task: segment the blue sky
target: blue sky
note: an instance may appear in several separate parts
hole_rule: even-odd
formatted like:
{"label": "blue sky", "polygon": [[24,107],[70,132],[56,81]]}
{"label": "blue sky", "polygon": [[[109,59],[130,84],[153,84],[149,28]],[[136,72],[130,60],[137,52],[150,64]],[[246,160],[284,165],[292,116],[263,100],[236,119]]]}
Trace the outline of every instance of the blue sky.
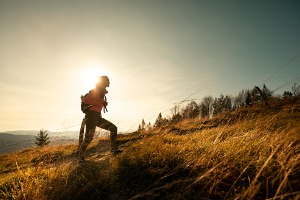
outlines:
{"label": "blue sky", "polygon": [[[54,131],[77,130],[83,116],[80,110],[80,95],[85,93],[94,86],[95,77],[105,74],[109,76],[111,80],[108,97],[109,103],[108,112],[102,116],[117,124],[120,130],[125,131],[135,128],[142,118],[151,119],[160,112],[159,108],[169,109],[176,103],[198,91],[192,98],[200,99],[208,95],[216,97],[222,94],[234,94],[243,89],[249,89],[261,84],[277,70],[291,59],[300,54],[300,1],[207,1],[195,0],[179,1],[175,0],[151,1],[126,0],[122,1],[31,1],[27,0],[19,1],[0,0],[0,91],[2,95],[0,107],[1,114],[0,123],[0,131],[38,129],[44,128]],[[266,85],[272,90],[300,76],[300,59],[299,57],[266,81]],[[290,90],[291,85],[276,92],[281,93],[285,90]]]}

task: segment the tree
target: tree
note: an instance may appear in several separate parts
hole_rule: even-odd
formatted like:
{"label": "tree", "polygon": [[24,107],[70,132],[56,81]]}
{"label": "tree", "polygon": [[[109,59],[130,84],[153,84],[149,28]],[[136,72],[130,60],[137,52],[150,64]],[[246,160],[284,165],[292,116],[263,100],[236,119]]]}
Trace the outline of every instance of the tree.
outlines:
{"label": "tree", "polygon": [[245,102],[247,94],[247,91],[245,90],[241,90],[243,91],[240,91],[238,95],[234,98],[233,106],[233,110],[237,109],[245,105],[246,102]]}
{"label": "tree", "polygon": [[140,124],[139,123],[138,130],[136,131],[141,131],[142,129]]}
{"label": "tree", "polygon": [[232,98],[230,96],[226,95],[224,98],[222,103],[223,107],[223,111],[231,111],[232,109]]}
{"label": "tree", "polygon": [[194,118],[198,116],[199,116],[199,106],[195,101],[191,101],[183,110],[182,108],[182,118],[185,119]]}
{"label": "tree", "polygon": [[173,108],[172,107],[171,112],[172,116],[177,116],[175,115],[179,114],[180,106],[175,104]]}
{"label": "tree", "polygon": [[294,95],[293,94],[293,93],[289,91],[284,91],[283,96],[283,98],[288,98]]}
{"label": "tree", "polygon": [[146,124],[144,119],[143,119],[141,124],[139,124],[137,132],[138,131],[142,131],[146,130]]}
{"label": "tree", "polygon": [[212,103],[213,109],[213,114],[215,115],[223,113],[225,111],[231,111],[233,107],[232,104],[232,99],[231,97],[227,95],[225,97],[222,93],[219,98],[215,98],[213,104]]}
{"label": "tree", "polygon": [[257,99],[255,100],[258,101],[264,101],[267,106],[270,107],[269,102],[268,104],[268,100],[272,97],[272,92],[267,88],[265,84],[264,83],[262,91],[258,86],[255,86],[254,90],[253,88],[253,92],[256,92],[257,95],[258,93],[260,97]]}
{"label": "tree", "polygon": [[146,124],[143,118],[141,126],[142,130],[146,130],[145,129]]}
{"label": "tree", "polygon": [[37,135],[36,137],[35,135],[35,144],[36,144],[41,147],[46,145],[50,143],[50,137],[48,135],[47,130],[42,130],[44,129],[40,130],[38,134]]}
{"label": "tree", "polygon": [[175,105],[171,110],[171,115],[172,115],[169,120],[170,123],[176,123],[182,120],[182,117],[179,112],[180,110],[180,109],[179,105]]}
{"label": "tree", "polygon": [[300,97],[300,84],[298,87],[296,83],[294,83],[294,85],[292,87],[292,91],[294,96],[296,97]]}
{"label": "tree", "polygon": [[154,127],[157,128],[162,126],[164,121],[162,117],[162,115],[160,112],[158,116],[156,119],[155,124],[154,122]]}
{"label": "tree", "polygon": [[263,85],[262,94],[263,100],[267,100],[271,98],[273,96],[273,92],[268,88],[267,88],[265,84]]}
{"label": "tree", "polygon": [[204,97],[200,104],[199,108],[200,110],[200,115],[202,118],[206,117],[210,117],[212,115],[213,109],[213,104],[214,100],[212,96],[206,96],[208,97]]}
{"label": "tree", "polygon": [[260,102],[262,99],[262,97],[260,93],[261,90],[256,86],[251,90],[250,96],[251,94],[252,104],[254,104],[256,102]]}
{"label": "tree", "polygon": [[224,96],[222,93],[219,98],[215,98],[213,104],[212,103],[213,107],[213,113],[214,115],[221,114],[223,110],[224,106],[223,103],[224,105]]}
{"label": "tree", "polygon": [[151,123],[149,122],[146,126],[145,128],[147,131],[151,130]]}
{"label": "tree", "polygon": [[251,106],[253,103],[253,101],[251,93],[248,89],[247,91],[246,93],[246,97],[245,102],[247,106]]}

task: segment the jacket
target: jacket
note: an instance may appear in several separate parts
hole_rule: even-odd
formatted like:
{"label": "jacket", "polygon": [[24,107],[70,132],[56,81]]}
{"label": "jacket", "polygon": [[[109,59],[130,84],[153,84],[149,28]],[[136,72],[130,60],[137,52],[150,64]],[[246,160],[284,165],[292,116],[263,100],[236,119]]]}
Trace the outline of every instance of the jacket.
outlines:
{"label": "jacket", "polygon": [[106,105],[106,102],[104,98],[106,93],[107,93],[106,89],[93,89],[84,97],[83,97],[82,101],[87,104],[94,105],[89,109],[100,113],[104,105]]}

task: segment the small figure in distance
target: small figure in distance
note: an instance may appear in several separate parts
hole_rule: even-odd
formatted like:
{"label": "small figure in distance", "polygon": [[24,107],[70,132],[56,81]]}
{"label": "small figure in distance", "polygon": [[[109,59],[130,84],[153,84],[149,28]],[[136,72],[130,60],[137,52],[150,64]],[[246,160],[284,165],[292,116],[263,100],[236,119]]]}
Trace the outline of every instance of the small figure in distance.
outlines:
{"label": "small figure in distance", "polygon": [[107,111],[106,107],[108,103],[105,96],[108,92],[106,89],[110,84],[109,78],[106,76],[101,76],[96,84],[95,88],[85,95],[81,97],[82,102],[87,105],[89,105],[87,111],[85,111],[86,114],[83,123],[83,128],[86,124],[86,128],[85,137],[83,141],[83,133],[81,134],[82,138],[79,138],[79,142],[78,151],[80,162],[85,162],[85,152],[88,146],[93,139],[95,132],[97,126],[103,129],[110,131],[110,138],[111,152],[114,154],[121,152],[118,148],[116,138],[117,140],[117,128],[114,124],[107,120],[103,118],[102,119],[101,110]]}

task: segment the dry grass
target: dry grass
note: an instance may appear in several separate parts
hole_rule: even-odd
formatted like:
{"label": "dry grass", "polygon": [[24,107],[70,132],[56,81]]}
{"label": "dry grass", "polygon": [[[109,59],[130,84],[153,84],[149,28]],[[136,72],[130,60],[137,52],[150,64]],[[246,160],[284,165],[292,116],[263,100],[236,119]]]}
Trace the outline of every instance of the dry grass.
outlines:
{"label": "dry grass", "polygon": [[[278,105],[274,108],[269,109],[261,107],[247,108],[231,113],[226,113],[212,119],[197,119],[187,120],[173,126],[167,126],[157,130],[120,137],[119,142],[124,150],[122,154],[115,156],[92,156],[89,163],[79,164],[74,160],[74,152],[76,147],[72,145],[29,150],[1,157],[0,166],[1,173],[0,194],[0,199],[300,199],[300,124],[300,104],[294,103]],[[109,144],[107,140],[100,140],[101,145]]]}

